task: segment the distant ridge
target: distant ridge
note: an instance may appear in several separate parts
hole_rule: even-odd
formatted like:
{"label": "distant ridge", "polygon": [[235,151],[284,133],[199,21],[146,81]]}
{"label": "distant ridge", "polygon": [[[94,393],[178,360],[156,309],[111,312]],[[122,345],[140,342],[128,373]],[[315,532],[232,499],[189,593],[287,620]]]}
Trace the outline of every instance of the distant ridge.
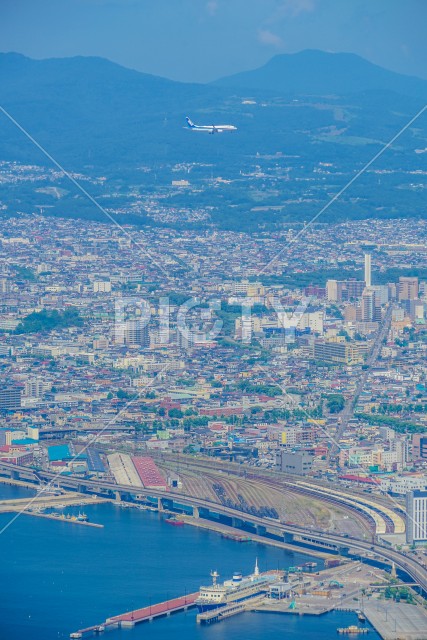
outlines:
{"label": "distant ridge", "polygon": [[[244,165],[254,153],[272,154],[285,150],[289,154],[308,154],[343,161],[343,150],[351,151],[345,158],[365,157],[363,145],[387,139],[422,106],[417,91],[427,98],[427,81],[406,77],[380,68],[354,55],[305,51],[298,54],[277,56],[260,69],[223,79],[217,84],[195,84],[178,82],[129,69],[103,58],[83,56],[34,60],[17,53],[0,53],[0,104],[53,156],[68,168],[108,171],[117,176],[125,169],[143,165],[163,167],[184,161],[218,165],[225,172]],[[48,160],[4,114],[0,114],[0,158],[45,165]],[[214,136],[202,139],[188,131],[185,121],[186,114],[199,123],[225,122],[237,125],[239,132],[236,136]],[[264,100],[286,94],[296,101],[292,110],[289,105],[264,109]],[[298,99],[308,93],[316,98],[300,106]],[[254,103],[248,106],[242,98],[248,95],[254,96]],[[421,136],[416,142],[421,148],[427,147]],[[172,181],[173,176],[161,170],[165,180]],[[334,105],[341,105],[342,109],[335,114]],[[326,105],[324,109],[317,108],[317,102]],[[335,95],[332,106],[329,95]]]}
{"label": "distant ridge", "polygon": [[391,91],[405,95],[420,97],[427,97],[427,81],[419,78],[400,74],[383,68],[372,63],[357,55],[350,53],[330,53],[318,50],[305,50],[298,53],[277,55],[261,67],[254,70],[236,74],[216,80],[213,85],[230,88],[274,91],[285,94],[320,95],[358,93],[371,90],[380,91]]}

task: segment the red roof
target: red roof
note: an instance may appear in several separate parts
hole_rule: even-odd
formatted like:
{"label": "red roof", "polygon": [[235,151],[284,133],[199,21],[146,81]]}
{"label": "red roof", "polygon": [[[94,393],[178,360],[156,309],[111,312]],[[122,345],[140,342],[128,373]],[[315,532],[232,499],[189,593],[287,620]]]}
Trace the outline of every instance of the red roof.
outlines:
{"label": "red roof", "polygon": [[375,484],[375,485],[380,483],[379,480],[374,479],[369,477],[359,476],[350,474],[346,474],[346,475],[339,476],[339,479],[358,482],[368,484]]}
{"label": "red roof", "polygon": [[162,488],[166,489],[167,487],[165,480],[154,461],[151,457],[132,457],[132,460],[139,477],[146,488]]}

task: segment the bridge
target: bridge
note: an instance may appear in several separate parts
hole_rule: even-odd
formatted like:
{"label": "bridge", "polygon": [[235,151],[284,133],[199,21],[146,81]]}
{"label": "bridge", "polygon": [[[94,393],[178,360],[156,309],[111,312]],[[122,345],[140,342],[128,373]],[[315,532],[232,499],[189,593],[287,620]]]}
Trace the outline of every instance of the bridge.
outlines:
{"label": "bridge", "polygon": [[65,489],[76,490],[80,493],[92,493],[118,499],[128,499],[132,501],[145,501],[156,498],[160,509],[180,511],[184,507],[191,507],[194,517],[219,521],[219,517],[225,518],[224,522],[238,529],[246,530],[248,526],[253,527],[258,536],[267,536],[272,534],[289,543],[296,542],[346,554],[350,551],[369,556],[375,556],[383,562],[395,565],[413,579],[427,595],[427,569],[415,559],[401,552],[374,541],[372,543],[349,536],[344,538],[339,535],[280,522],[276,520],[245,513],[218,503],[201,498],[173,493],[169,491],[119,485],[107,481],[59,475],[51,472],[37,470],[0,461],[0,474],[16,479],[29,479],[34,482],[54,482]]}
{"label": "bridge", "polygon": [[394,509],[390,509],[390,498],[377,495],[369,495],[354,488],[349,492],[340,486],[332,488],[330,482],[319,480],[300,478],[274,470],[248,468],[234,462],[226,462],[213,459],[190,456],[183,454],[168,454],[164,452],[152,453],[162,462],[167,465],[174,464],[177,471],[187,469],[205,475],[211,473],[229,474],[238,477],[270,484],[276,488],[281,487],[301,494],[305,494],[323,501],[337,504],[353,511],[355,515],[368,521],[376,534],[391,533],[401,533],[405,532],[404,506],[397,501],[393,500]]}

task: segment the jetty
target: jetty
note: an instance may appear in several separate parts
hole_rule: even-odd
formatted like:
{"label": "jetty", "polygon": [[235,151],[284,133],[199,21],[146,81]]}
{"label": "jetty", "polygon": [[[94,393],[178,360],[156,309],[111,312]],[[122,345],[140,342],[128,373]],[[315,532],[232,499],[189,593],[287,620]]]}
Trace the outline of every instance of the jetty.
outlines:
{"label": "jetty", "polygon": [[238,602],[234,602],[229,605],[221,607],[198,614],[196,619],[198,624],[210,624],[220,622],[225,619],[238,614],[253,610],[256,605],[261,603],[265,600],[265,595],[261,595],[257,594],[257,595],[244,601]]}
{"label": "jetty", "polygon": [[102,528],[105,526],[103,524],[95,523],[85,520],[81,520],[74,516],[67,517],[62,514],[61,515],[50,513],[48,514],[35,511],[31,511],[27,509],[21,512],[22,515],[26,515],[53,520],[57,522],[62,522],[97,528]]}
{"label": "jetty", "polygon": [[105,622],[88,627],[69,634],[71,639],[79,639],[98,634],[109,628],[119,627],[123,628],[132,627],[138,624],[146,621],[150,621],[162,616],[168,616],[174,613],[186,610],[195,606],[195,602],[199,595],[199,591],[155,604],[107,618]]}

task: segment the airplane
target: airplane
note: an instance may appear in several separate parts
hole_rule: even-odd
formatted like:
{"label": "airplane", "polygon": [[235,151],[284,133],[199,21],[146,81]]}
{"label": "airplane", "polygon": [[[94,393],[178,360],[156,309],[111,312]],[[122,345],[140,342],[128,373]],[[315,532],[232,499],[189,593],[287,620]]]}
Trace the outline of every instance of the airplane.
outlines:
{"label": "airplane", "polygon": [[227,124],[223,125],[197,125],[193,123],[189,117],[186,117],[187,124],[189,128],[193,131],[198,131],[208,133],[210,134],[219,133],[226,131],[233,131],[238,130],[236,126]]}

